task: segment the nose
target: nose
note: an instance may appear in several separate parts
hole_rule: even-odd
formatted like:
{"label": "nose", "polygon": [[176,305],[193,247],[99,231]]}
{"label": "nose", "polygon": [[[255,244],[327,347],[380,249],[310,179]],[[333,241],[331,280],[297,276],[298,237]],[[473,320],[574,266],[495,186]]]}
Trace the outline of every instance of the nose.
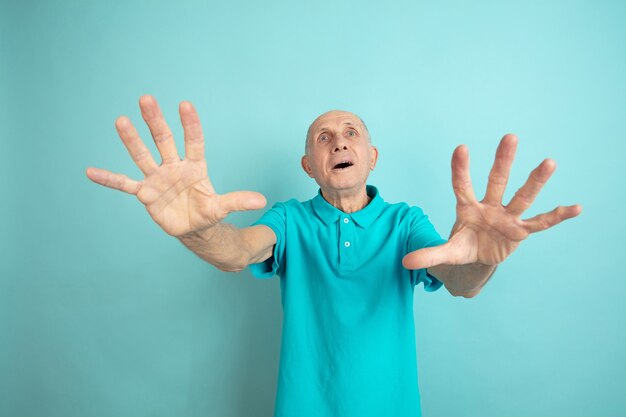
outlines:
{"label": "nose", "polygon": [[336,139],[334,146],[335,145],[334,150],[333,148],[333,153],[336,153],[342,151],[348,150],[347,146],[345,142],[345,138],[344,138],[340,136]]}

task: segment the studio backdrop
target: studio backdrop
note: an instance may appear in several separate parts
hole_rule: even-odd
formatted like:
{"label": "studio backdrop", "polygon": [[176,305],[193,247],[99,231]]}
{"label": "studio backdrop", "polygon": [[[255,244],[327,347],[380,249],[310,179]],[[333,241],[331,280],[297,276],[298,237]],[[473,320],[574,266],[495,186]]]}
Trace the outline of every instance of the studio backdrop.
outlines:
{"label": "studio backdrop", "polygon": [[[505,204],[544,158],[554,158],[558,168],[524,218],[564,205],[582,204],[582,215],[527,239],[502,265],[477,298],[454,298],[444,289],[428,294],[418,285],[414,297],[419,379],[424,417],[626,416],[625,268],[624,173],[626,102],[625,3],[621,1],[390,1],[280,1],[1,1],[0,7],[0,415],[6,417],[213,416],[272,416],[276,389],[282,318],[279,279],[257,280],[247,270],[227,274],[206,263],[160,229],[135,197],[93,184],[85,175],[86,167],[101,167],[141,181],[142,177],[113,128],[116,117],[128,115],[157,160],[158,154],[137,103],[142,94],[155,95],[172,130],[181,156],[185,154],[177,104],[187,99],[196,105],[204,130],[209,174],[218,192],[253,190],[264,193],[270,205],[292,198],[309,200],[319,188],[300,168],[307,126],[316,116],[332,108],[353,111],[365,121],[381,156],[369,181],[386,201],[421,206],[441,235],[447,238],[456,216],[449,161],[457,144],[468,145],[475,193],[481,200],[500,137],[512,131],[520,139],[505,198]],[[243,228],[259,218],[263,210],[232,215],[226,221]]]}

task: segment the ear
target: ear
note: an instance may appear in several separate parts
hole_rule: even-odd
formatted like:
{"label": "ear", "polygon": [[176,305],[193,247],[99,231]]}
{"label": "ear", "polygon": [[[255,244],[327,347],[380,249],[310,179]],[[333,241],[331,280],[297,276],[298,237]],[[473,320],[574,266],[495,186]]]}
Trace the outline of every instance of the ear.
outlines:
{"label": "ear", "polygon": [[377,162],[378,156],[378,151],[376,147],[375,146],[371,146],[371,155],[370,166],[370,170],[372,170],[374,169]]}
{"label": "ear", "polygon": [[307,155],[303,155],[301,159],[301,165],[306,174],[310,177],[313,178],[312,171],[308,160],[308,156]]}

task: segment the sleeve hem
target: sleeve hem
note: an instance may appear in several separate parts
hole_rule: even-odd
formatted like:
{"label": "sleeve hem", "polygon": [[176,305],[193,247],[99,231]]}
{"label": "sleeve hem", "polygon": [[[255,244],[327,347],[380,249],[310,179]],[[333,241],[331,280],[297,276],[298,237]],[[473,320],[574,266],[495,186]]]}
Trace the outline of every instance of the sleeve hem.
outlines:
{"label": "sleeve hem", "polygon": [[[429,273],[426,268],[416,272],[418,272],[418,277],[415,286],[422,282],[424,286],[424,291],[429,292],[435,292],[443,286],[443,283],[434,276]],[[425,248],[439,246],[449,242],[445,239],[439,238],[430,241],[423,247]]]}
{"label": "sleeve hem", "polygon": [[271,278],[276,275],[279,268],[279,264],[277,260],[277,251],[279,247],[281,242],[279,241],[280,237],[276,227],[271,224],[263,222],[257,222],[252,225],[258,225],[262,224],[268,227],[273,231],[276,236],[277,240],[272,250],[272,254],[269,258],[262,262],[249,265],[250,270],[256,278]]}

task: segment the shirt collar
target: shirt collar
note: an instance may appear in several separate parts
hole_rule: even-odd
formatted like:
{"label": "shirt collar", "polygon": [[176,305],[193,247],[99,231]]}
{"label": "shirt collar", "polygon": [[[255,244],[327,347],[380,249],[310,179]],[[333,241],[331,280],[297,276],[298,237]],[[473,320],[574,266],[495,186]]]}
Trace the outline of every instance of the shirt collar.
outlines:
{"label": "shirt collar", "polygon": [[367,184],[366,189],[367,195],[372,198],[368,205],[356,212],[352,213],[345,213],[327,202],[322,195],[320,188],[317,195],[312,200],[312,205],[317,216],[327,225],[338,221],[342,216],[352,218],[361,228],[367,228],[380,215],[384,208],[385,204],[376,187]]}

